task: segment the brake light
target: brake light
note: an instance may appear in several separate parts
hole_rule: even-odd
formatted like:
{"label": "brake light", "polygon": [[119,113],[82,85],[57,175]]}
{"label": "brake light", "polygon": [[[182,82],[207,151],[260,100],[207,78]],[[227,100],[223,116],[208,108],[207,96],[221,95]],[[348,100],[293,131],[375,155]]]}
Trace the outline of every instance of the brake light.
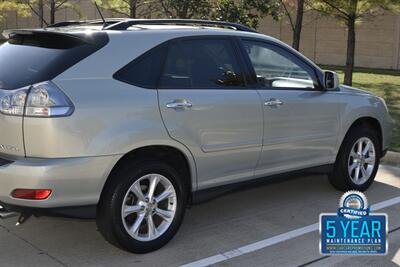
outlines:
{"label": "brake light", "polygon": [[20,199],[35,200],[44,200],[48,198],[51,195],[52,191],[53,190],[47,189],[15,189],[11,194],[12,197]]}

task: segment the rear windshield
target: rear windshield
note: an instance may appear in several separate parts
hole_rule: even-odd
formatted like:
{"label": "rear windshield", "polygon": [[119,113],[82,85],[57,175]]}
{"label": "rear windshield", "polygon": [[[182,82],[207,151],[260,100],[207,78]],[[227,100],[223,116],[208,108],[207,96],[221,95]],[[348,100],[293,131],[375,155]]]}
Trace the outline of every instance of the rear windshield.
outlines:
{"label": "rear windshield", "polygon": [[94,52],[106,44],[97,45],[86,43],[75,38],[61,35],[15,35],[0,47],[0,89],[4,89],[8,90],[20,88],[40,82],[52,79]]}

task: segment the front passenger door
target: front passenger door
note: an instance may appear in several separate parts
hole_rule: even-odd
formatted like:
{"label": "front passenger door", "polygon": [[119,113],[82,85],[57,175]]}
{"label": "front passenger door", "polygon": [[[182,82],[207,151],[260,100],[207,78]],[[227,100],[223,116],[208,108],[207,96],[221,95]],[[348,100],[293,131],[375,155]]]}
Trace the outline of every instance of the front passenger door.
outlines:
{"label": "front passenger door", "polygon": [[253,68],[258,91],[262,98],[264,114],[264,131],[262,155],[256,171],[258,175],[272,174],[332,163],[335,158],[335,150],[339,128],[339,112],[341,103],[340,96],[337,92],[321,90],[319,84],[315,68],[305,60],[287,48],[276,44],[256,40],[244,39],[243,44],[243,51],[248,57]]}

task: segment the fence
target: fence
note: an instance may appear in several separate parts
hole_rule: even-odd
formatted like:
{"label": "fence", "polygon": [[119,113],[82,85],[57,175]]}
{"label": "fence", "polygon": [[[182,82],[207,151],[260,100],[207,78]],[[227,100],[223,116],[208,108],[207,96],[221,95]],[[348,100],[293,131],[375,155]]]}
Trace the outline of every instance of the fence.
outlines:
{"label": "fence", "polygon": [[[357,40],[355,64],[360,67],[390,69],[400,70],[400,15],[387,13],[383,16],[375,18],[374,20],[365,22],[357,28]],[[301,52],[317,63],[329,65],[345,65],[347,33],[345,27],[341,26],[334,20],[319,16],[312,12],[306,13],[304,21],[301,44]],[[270,35],[290,44],[291,44],[291,30],[289,24],[284,20],[278,22],[274,21],[270,18],[265,18],[260,23],[258,31]],[[39,21],[37,17],[33,16],[29,18],[19,18],[14,12],[10,12],[8,18],[0,24],[0,30],[8,28],[27,28],[38,27]],[[90,1],[82,0],[80,2],[82,14],[89,19],[99,18],[96,9]],[[56,21],[62,21],[74,19],[78,19],[77,14],[70,10],[60,10],[56,15]],[[110,12],[106,15],[111,16]]]}

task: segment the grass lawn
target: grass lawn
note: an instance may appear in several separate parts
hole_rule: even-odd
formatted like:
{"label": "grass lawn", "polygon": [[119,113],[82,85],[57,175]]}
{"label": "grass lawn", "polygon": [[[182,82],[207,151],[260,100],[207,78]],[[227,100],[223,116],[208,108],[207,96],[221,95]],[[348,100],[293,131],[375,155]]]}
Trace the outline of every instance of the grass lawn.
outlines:
{"label": "grass lawn", "polygon": [[[391,115],[396,122],[395,128],[393,134],[393,140],[389,150],[400,151],[400,71],[388,70],[360,69],[355,70],[353,78],[353,86],[373,93],[385,99]],[[342,82],[344,75],[343,68],[324,66],[323,69],[331,69],[337,71]]]}

